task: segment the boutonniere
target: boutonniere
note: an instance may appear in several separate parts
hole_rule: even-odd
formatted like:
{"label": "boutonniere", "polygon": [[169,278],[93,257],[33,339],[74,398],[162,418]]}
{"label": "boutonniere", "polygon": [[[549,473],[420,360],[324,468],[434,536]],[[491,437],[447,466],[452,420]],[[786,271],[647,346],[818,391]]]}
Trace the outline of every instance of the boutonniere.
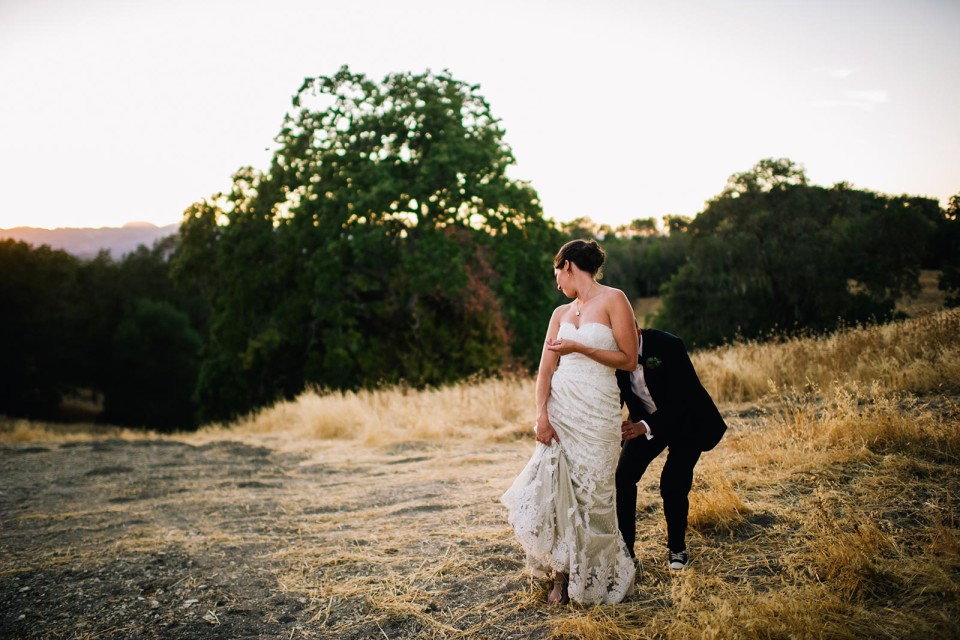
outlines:
{"label": "boutonniere", "polygon": [[659,367],[662,363],[661,359],[657,357],[651,357],[644,360],[644,366],[649,369],[654,369]]}

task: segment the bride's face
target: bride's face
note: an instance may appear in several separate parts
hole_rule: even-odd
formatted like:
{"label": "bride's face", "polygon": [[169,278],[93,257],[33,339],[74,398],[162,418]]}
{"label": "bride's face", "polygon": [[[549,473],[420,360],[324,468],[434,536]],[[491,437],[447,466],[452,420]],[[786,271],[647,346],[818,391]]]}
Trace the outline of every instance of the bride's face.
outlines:
{"label": "bride's face", "polygon": [[557,289],[569,298],[575,297],[576,292],[572,285],[573,283],[572,273],[568,263],[564,263],[563,267],[554,269],[555,274],[555,278],[557,285]]}

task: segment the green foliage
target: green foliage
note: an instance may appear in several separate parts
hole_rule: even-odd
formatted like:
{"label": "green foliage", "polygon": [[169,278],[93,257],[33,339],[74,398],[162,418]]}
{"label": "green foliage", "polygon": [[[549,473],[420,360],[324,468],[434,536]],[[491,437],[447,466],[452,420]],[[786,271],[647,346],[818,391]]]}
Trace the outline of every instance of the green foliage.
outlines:
{"label": "green foliage", "polygon": [[613,228],[606,225],[597,225],[588,217],[579,217],[561,226],[568,239],[586,238],[598,240],[607,252],[607,260],[603,269],[603,283],[622,289],[631,301],[641,297],[651,297],[660,295],[661,286],[669,280],[686,261],[689,245],[685,231],[691,220],[680,216],[668,216],[665,220],[665,227],[662,232],[653,218],[635,219],[628,224]]}
{"label": "green foliage", "polygon": [[116,424],[148,426],[168,430],[185,429],[195,426],[195,409],[192,396],[196,384],[201,338],[191,327],[187,315],[166,302],[141,299],[136,302],[132,310],[118,326],[113,339],[110,382],[106,390],[106,420]]}
{"label": "green foliage", "polygon": [[197,390],[205,418],[225,418],[297,393],[309,384],[345,388],[402,381],[417,385],[439,384],[467,375],[535,361],[545,320],[556,300],[551,288],[550,259],[561,237],[543,219],[536,193],[528,184],[507,178],[506,168],[515,162],[487,102],[471,87],[445,74],[391,74],[379,84],[344,67],[334,76],[306,79],[277,138],[279,146],[267,173],[244,168],[235,175],[232,192],[187,210],[172,273],[179,283],[203,294],[209,318],[209,335]]}
{"label": "green foliage", "polygon": [[34,249],[24,242],[0,239],[0,373],[0,412],[11,415],[33,415],[45,417],[53,414],[69,382],[64,373],[75,366],[71,339],[77,325],[75,310],[77,299],[75,286],[80,261],[62,251],[54,250],[46,246]]}
{"label": "green foliage", "polygon": [[133,311],[138,299],[145,297],[167,302],[189,314],[197,326],[202,326],[202,314],[195,297],[175,290],[169,276],[169,257],[178,248],[176,235],[158,240],[152,248],[141,246],[117,261],[104,251],[92,260],[80,263],[76,280],[76,294],[78,301],[74,309],[77,319],[76,331],[72,338],[76,350],[77,369],[72,377],[75,386],[101,390],[108,386],[114,373],[109,356],[115,331],[120,323]]}
{"label": "green foliage", "polygon": [[609,237],[602,243],[608,255],[607,264],[604,269],[604,282],[623,290],[631,300],[641,297],[651,297],[660,295],[662,286],[677,272],[686,261],[689,248],[689,241],[681,232],[668,235],[636,236],[626,238],[618,237]]}
{"label": "green foliage", "polygon": [[739,336],[755,338],[772,331],[823,330],[836,327],[839,322],[855,322],[891,317],[897,297],[917,291],[919,269],[935,228],[936,204],[924,198],[884,196],[839,184],[830,189],[808,185],[802,169],[788,160],[762,160],[753,170],[732,176],[726,187],[690,225],[690,260],[667,285],[658,325],[683,335],[694,344],[712,344]]}
{"label": "green foliage", "polygon": [[[152,391],[128,386],[143,379],[144,371],[163,371],[162,380],[154,382],[168,399],[147,411],[118,410],[110,417],[118,424],[187,428],[195,424],[194,408],[180,399],[192,397],[197,369],[177,349],[166,346],[157,335],[152,350],[142,346],[130,351],[135,357],[117,351],[131,346],[127,340],[115,341],[120,325],[125,327],[123,336],[131,333],[142,318],[150,319],[136,299],[150,295],[168,308],[196,309],[194,300],[175,291],[169,278],[167,258],[177,245],[175,236],[159,241],[151,250],[143,246],[116,262],[105,251],[85,263],[65,252],[12,241],[0,241],[0,298],[4,306],[0,318],[0,353],[4,354],[0,370],[0,413],[29,417],[60,419],[60,405],[64,395],[82,389],[105,395],[108,406],[123,406],[125,402],[138,402]],[[176,414],[176,425],[169,421]]]}
{"label": "green foliage", "polygon": [[942,270],[938,284],[939,288],[946,293],[945,304],[952,307],[960,305],[960,192],[951,197],[937,236],[942,253]]}

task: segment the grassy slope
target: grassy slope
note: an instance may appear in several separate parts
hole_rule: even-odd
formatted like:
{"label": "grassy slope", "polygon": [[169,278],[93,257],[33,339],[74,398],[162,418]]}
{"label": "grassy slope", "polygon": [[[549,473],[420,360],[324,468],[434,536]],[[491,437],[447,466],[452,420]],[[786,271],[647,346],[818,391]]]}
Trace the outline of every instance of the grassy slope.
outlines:
{"label": "grassy slope", "polygon": [[[423,634],[438,637],[524,634],[582,638],[641,637],[691,638],[864,637],[946,637],[960,624],[960,528],[956,510],[960,481],[960,437],[957,383],[960,379],[960,311],[930,315],[897,324],[851,330],[827,337],[800,339],[778,344],[742,344],[696,355],[696,365],[734,427],[721,446],[703,458],[692,498],[692,545],[696,568],[677,577],[663,567],[663,526],[654,467],[641,484],[639,548],[647,550],[637,597],[621,606],[571,610],[544,620],[517,614],[529,608],[540,610],[545,584],[532,584],[511,603],[492,608],[479,628],[456,624],[458,606],[475,611],[484,601],[460,602],[444,585],[442,574],[483,572],[499,558],[489,556],[491,548],[511,550],[511,535],[497,520],[500,509],[494,501],[520,463],[495,468],[500,476],[488,486],[489,507],[473,514],[476,540],[469,545],[486,558],[454,557],[441,569],[431,565],[409,576],[419,591],[374,579],[368,586],[314,585],[318,597],[366,598],[371,616],[415,615],[406,609],[423,599],[441,599],[451,611],[419,616]],[[423,394],[391,392],[304,397],[236,427],[246,433],[297,433],[299,438],[338,437],[372,446],[416,440],[434,443],[470,439],[480,445],[516,436],[522,451],[529,451],[532,389],[529,381],[481,383]],[[523,571],[512,570],[504,578],[519,580]],[[405,549],[403,535],[393,545]],[[329,424],[331,415],[348,416]]]}

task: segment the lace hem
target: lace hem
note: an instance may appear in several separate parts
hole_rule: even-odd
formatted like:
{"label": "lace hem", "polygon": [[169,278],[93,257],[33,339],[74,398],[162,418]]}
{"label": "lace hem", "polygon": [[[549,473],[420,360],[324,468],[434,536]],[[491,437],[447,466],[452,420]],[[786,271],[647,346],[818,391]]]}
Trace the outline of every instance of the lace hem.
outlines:
{"label": "lace hem", "polygon": [[[582,486],[573,473],[566,454],[560,445],[548,446],[538,443],[534,455],[501,500],[508,510],[508,518],[526,555],[526,564],[535,576],[544,577],[558,571],[569,574],[568,592],[571,599],[583,605],[621,602],[632,590],[636,569],[617,528],[614,495],[611,491],[602,503],[593,496],[586,501]],[[585,508],[585,501],[590,503],[593,508]]]}

